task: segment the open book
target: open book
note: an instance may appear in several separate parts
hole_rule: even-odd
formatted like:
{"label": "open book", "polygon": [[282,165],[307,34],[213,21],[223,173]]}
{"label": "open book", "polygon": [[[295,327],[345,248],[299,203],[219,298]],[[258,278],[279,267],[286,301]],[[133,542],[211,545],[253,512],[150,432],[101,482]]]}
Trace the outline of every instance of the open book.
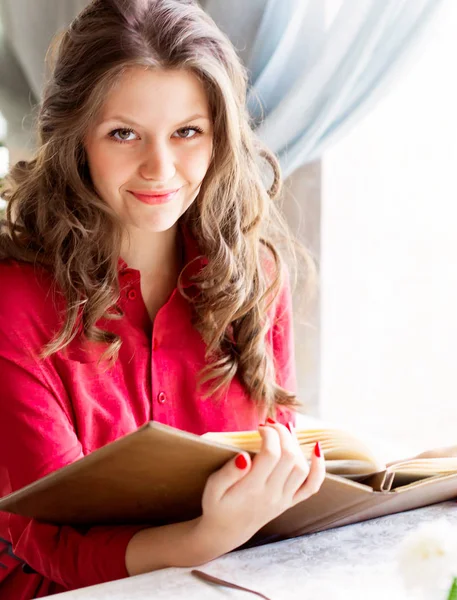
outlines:
{"label": "open book", "polygon": [[[243,449],[254,455],[260,447],[260,435],[256,432],[212,433],[198,436],[150,421],[136,431],[117,440],[17,491],[0,500],[0,510],[14,513],[52,523],[79,526],[138,523],[148,526],[188,520],[201,515],[201,498],[207,477]],[[289,509],[262,528],[245,546],[256,545],[419,507],[457,497],[457,459],[452,448],[436,455],[393,461],[387,465],[361,440],[344,430],[317,425],[297,429],[296,433],[306,456],[310,455],[316,441],[320,440],[326,463],[327,473],[324,483],[317,494]]]}
{"label": "open book", "polygon": [[[296,434],[305,456],[310,459],[316,440],[319,440],[325,457],[327,472],[355,481],[371,484],[376,490],[386,491],[430,477],[457,473],[457,446],[436,449],[427,451],[408,458],[399,458],[391,461],[385,459],[390,453],[384,453],[377,447],[372,447],[363,439],[334,425],[310,418],[308,426],[297,429]],[[249,431],[239,432],[219,432],[206,434],[202,437],[221,443],[230,445],[254,453],[259,451],[261,440],[259,432]]]}

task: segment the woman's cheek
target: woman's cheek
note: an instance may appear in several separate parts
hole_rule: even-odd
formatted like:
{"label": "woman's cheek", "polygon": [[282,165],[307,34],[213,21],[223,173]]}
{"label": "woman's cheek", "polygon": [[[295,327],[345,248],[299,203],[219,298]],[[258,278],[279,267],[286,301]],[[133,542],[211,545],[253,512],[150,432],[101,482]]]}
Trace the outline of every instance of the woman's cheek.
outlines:
{"label": "woman's cheek", "polygon": [[115,185],[125,183],[126,178],[129,179],[131,172],[135,169],[134,160],[133,162],[129,156],[122,156],[117,153],[102,153],[97,161],[97,166],[96,166],[99,177],[109,184],[110,182]]}
{"label": "woman's cheek", "polygon": [[207,147],[200,148],[199,151],[191,152],[186,155],[183,161],[183,165],[187,174],[186,179],[196,184],[200,184],[208,170],[211,159],[211,154],[212,150],[211,146],[205,146]]}

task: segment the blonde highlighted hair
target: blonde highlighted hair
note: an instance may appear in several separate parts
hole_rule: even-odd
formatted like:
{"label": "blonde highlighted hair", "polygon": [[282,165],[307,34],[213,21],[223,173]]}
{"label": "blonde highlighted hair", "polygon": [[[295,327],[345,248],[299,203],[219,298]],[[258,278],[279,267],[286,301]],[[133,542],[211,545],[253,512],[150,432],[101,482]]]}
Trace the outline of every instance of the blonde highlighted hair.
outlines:
{"label": "blonde highlighted hair", "polygon": [[[193,304],[196,316],[195,325],[207,345],[207,364],[200,374],[200,383],[212,381],[208,395],[224,390],[236,373],[254,400],[272,412],[275,405],[297,406],[296,395],[282,388],[275,380],[273,357],[266,343],[266,333],[271,326],[267,314],[284,281],[284,253],[294,265],[297,247],[306,264],[308,282],[313,274],[313,263],[307,251],[292,236],[276,204],[281,192],[281,176],[277,158],[256,138],[246,107],[247,75],[232,44],[202,9],[192,0],[93,0],[51,46],[51,68],[37,119],[38,146],[32,161],[17,163],[8,174],[2,195],[8,202],[6,218],[1,224],[0,257],[40,263],[51,271],[66,300],[67,308],[62,328],[43,350],[44,358],[66,347],[78,335],[83,334],[90,340],[107,343],[107,357],[115,361],[121,342],[118,336],[95,325],[100,318],[123,318],[118,306],[119,290],[117,271],[122,233],[121,222],[95,191],[90,176],[83,141],[99,113],[106,96],[127,68],[138,65],[153,69],[186,69],[199,78],[207,92],[214,130],[213,157],[196,200],[182,217],[208,262],[195,281],[200,293],[193,298],[187,297],[178,279],[178,289]],[[274,183],[266,190],[263,165],[270,165]]]}

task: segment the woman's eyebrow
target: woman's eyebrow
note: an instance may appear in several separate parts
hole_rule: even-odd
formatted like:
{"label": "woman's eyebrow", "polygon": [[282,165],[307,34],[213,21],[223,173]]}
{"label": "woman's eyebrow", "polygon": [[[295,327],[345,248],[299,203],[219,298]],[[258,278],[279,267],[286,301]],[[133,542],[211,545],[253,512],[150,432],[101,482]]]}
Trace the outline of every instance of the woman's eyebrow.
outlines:
{"label": "woman's eyebrow", "polygon": [[[127,123],[136,127],[143,127],[138,123],[137,123],[132,119],[128,117],[120,115],[114,115],[116,116],[109,117],[101,121],[101,125],[107,122],[116,121],[121,121]],[[182,121],[175,126],[178,127],[191,121],[198,119],[204,119],[209,120],[209,116],[199,114],[195,114],[190,117]]]}

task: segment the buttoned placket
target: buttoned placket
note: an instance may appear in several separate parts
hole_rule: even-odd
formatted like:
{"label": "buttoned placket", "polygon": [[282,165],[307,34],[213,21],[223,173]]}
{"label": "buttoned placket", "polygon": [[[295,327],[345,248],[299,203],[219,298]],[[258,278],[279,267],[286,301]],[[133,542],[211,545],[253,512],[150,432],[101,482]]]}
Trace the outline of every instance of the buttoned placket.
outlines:
{"label": "buttoned placket", "polygon": [[[158,340],[160,337],[157,332],[157,321],[161,318],[158,313],[152,326],[151,337],[151,363],[150,367],[151,371],[151,415],[155,413],[158,417],[168,415],[167,422],[170,415],[168,410],[166,410],[164,405],[168,403],[167,391],[163,389],[160,383],[156,381],[157,391],[154,390],[155,371],[154,367],[157,363],[158,359],[157,354],[161,352],[160,344]],[[138,301],[138,295],[141,294],[139,272],[129,268],[122,258],[119,262],[120,270],[120,274],[124,279],[127,273],[134,273],[138,275],[138,279],[137,284],[139,292],[135,289],[131,283],[126,283],[120,288],[124,290],[124,301],[127,303]],[[182,264],[192,260],[199,256],[199,249],[185,227],[182,230],[183,235],[182,258]],[[188,278],[190,274],[197,272],[207,263],[207,259],[201,256],[198,262],[192,262],[192,267],[186,274],[187,283],[183,286],[187,288],[193,285]],[[154,412],[154,405],[156,409]]]}
{"label": "buttoned placket", "polygon": [[[138,270],[130,269],[124,263],[119,272],[121,291],[121,296],[127,305],[139,301],[139,294],[141,294],[141,286],[140,275]],[[151,371],[150,375],[151,385],[151,417],[154,413],[154,404],[155,402],[162,406],[167,403],[167,394],[162,388],[157,392],[154,391],[154,364],[155,356],[159,349],[159,345],[157,337],[154,330],[156,325],[153,323],[151,334],[151,362],[150,367]],[[136,287],[140,289],[138,291]]]}
{"label": "buttoned placket", "polygon": [[[121,302],[124,308],[124,312],[128,312],[128,316],[134,320],[137,327],[139,324],[135,318],[135,312],[141,308],[134,303],[142,302],[141,291],[141,277],[139,271],[128,267],[124,261],[120,258],[119,282],[121,293]],[[152,325],[151,338],[151,360],[149,365],[151,386],[149,403],[150,407],[150,415],[152,420],[154,413],[154,400],[157,398],[153,388],[154,382],[154,354],[158,347],[157,340],[154,334],[154,325]],[[144,305],[144,311],[148,311]]]}
{"label": "buttoned placket", "polygon": [[[151,390],[153,401],[153,406],[156,405],[156,414],[159,418],[158,420],[163,420],[159,417],[164,415],[164,406],[167,402],[167,396],[166,391],[162,389],[161,383],[156,383],[158,391],[154,392],[153,385],[154,387],[154,381],[157,370],[153,368],[159,364],[160,364],[159,354],[162,350],[158,341],[158,332],[160,329],[160,321],[164,314],[160,314],[165,308],[161,307],[156,315],[152,330],[152,341],[151,364],[151,384],[152,388]],[[168,418],[164,420],[168,422]],[[160,369],[159,371],[159,377],[160,375]]]}

